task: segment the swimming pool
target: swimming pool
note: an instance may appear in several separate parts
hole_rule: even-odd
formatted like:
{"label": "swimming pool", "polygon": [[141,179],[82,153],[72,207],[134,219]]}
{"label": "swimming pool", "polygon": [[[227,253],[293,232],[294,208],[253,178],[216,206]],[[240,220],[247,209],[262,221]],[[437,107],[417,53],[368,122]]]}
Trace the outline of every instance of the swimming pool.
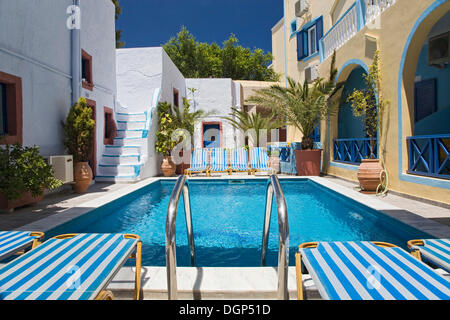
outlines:
{"label": "swimming pool", "polygon": [[[190,195],[196,254],[196,266],[207,267],[260,267],[262,234],[264,220],[267,180],[245,180],[209,179],[207,180],[189,180]],[[364,240],[389,242],[405,248],[407,240],[432,237],[399,221],[343,196],[309,179],[280,179],[288,209],[290,254],[289,265],[294,266],[294,253],[300,243],[312,241],[337,241]],[[152,266],[165,266],[165,236],[166,216],[169,199],[176,181],[160,180],[137,191],[94,210],[89,213],[47,232],[48,236],[67,233],[137,233],[143,241],[143,265]],[[176,241],[178,266],[190,266],[190,256],[187,235],[183,201],[181,196],[178,211]],[[267,257],[267,266],[276,266],[278,254],[278,227],[275,201],[274,200],[270,229]]]}

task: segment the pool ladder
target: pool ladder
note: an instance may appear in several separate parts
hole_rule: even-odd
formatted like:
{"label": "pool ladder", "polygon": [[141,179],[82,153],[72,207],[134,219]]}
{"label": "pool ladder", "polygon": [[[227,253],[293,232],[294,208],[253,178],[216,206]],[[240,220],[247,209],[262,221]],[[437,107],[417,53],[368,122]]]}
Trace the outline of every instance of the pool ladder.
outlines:
{"label": "pool ladder", "polygon": [[[272,208],[272,202],[274,194],[277,206],[278,215],[279,235],[278,272],[278,281],[277,298],[284,300],[289,299],[288,288],[288,271],[289,249],[289,233],[287,209],[285,198],[277,175],[271,175],[267,185],[266,196],[265,218],[264,222],[262,248],[261,265],[265,267]],[[191,262],[191,266],[195,266],[195,250],[190,202],[189,188],[186,182],[186,176],[183,175],[178,178],[171,195],[167,212],[166,229],[166,258],[167,278],[168,296],[169,300],[177,300],[176,257],[176,245],[175,241],[177,209],[181,193],[183,193],[184,205],[186,218],[187,232],[190,250]]]}

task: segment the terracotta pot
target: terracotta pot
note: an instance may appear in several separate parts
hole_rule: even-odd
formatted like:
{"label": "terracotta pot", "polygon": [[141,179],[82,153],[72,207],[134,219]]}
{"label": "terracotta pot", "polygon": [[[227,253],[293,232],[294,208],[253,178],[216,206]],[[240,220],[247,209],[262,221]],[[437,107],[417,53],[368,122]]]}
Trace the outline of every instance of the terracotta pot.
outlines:
{"label": "terracotta pot", "polygon": [[162,172],[165,177],[170,177],[174,175],[176,170],[176,166],[171,156],[165,156],[162,162],[161,167]]}
{"label": "terracotta pot", "polygon": [[364,159],[360,165],[358,171],[357,176],[363,193],[375,193],[377,188],[380,183],[380,174],[383,170],[380,161],[377,159]]}
{"label": "terracotta pot", "polygon": [[30,192],[26,192],[22,194],[22,195],[19,199],[13,200],[7,200],[7,199],[4,195],[0,193],[0,210],[7,210],[12,211],[16,208],[17,208],[32,204],[35,204],[41,201],[44,197],[44,195],[39,196],[34,198]]}
{"label": "terracotta pot", "polygon": [[275,173],[279,173],[280,171],[280,158],[277,156],[270,156],[269,159],[269,167],[273,168],[275,171]]}
{"label": "terracotta pot", "polygon": [[91,183],[93,178],[93,174],[92,170],[89,165],[88,162],[77,162],[75,163],[74,172],[74,179],[75,183],[73,186],[73,190],[77,193],[81,194],[86,192],[86,191],[89,187]]}
{"label": "terracotta pot", "polygon": [[319,176],[321,171],[321,157],[322,149],[314,149],[312,150],[294,150],[296,159],[297,173],[298,176]]}

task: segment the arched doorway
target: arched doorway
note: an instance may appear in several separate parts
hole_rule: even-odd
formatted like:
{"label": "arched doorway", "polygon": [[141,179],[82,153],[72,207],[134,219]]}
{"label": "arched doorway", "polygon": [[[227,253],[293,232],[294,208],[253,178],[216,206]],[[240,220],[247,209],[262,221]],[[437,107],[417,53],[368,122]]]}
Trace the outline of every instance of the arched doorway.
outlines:
{"label": "arched doorway", "polygon": [[[403,174],[406,167],[406,174],[425,176],[450,180],[450,51],[450,4],[445,1],[436,1],[421,17],[412,31],[403,56],[403,63],[400,70],[399,93],[399,171],[400,179],[407,180],[408,176]],[[402,106],[407,106],[403,110]]]}
{"label": "arched doorway", "polygon": [[378,153],[377,140],[371,142],[367,135],[367,128],[365,118],[354,116],[352,104],[348,100],[349,95],[355,90],[361,90],[368,89],[364,78],[367,74],[367,68],[363,65],[356,64],[351,66],[346,72],[349,73],[342,90],[337,117],[337,134],[333,145],[334,157],[334,161],[356,165],[360,164],[363,159],[370,158],[377,158]]}

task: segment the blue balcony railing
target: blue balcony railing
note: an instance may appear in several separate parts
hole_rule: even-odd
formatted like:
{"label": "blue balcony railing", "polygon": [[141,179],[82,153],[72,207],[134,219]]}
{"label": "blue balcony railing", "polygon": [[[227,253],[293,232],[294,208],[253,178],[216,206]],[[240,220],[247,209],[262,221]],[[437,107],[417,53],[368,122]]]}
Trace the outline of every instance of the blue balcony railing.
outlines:
{"label": "blue balcony railing", "polygon": [[450,134],[444,135],[437,135],[419,136],[407,137],[409,156],[409,164],[407,173],[446,179],[450,179]]}
{"label": "blue balcony railing", "polygon": [[363,159],[378,159],[378,146],[377,139],[373,139],[372,144],[370,138],[356,138],[354,139],[334,139],[334,161],[347,163],[357,165],[361,163]]}

